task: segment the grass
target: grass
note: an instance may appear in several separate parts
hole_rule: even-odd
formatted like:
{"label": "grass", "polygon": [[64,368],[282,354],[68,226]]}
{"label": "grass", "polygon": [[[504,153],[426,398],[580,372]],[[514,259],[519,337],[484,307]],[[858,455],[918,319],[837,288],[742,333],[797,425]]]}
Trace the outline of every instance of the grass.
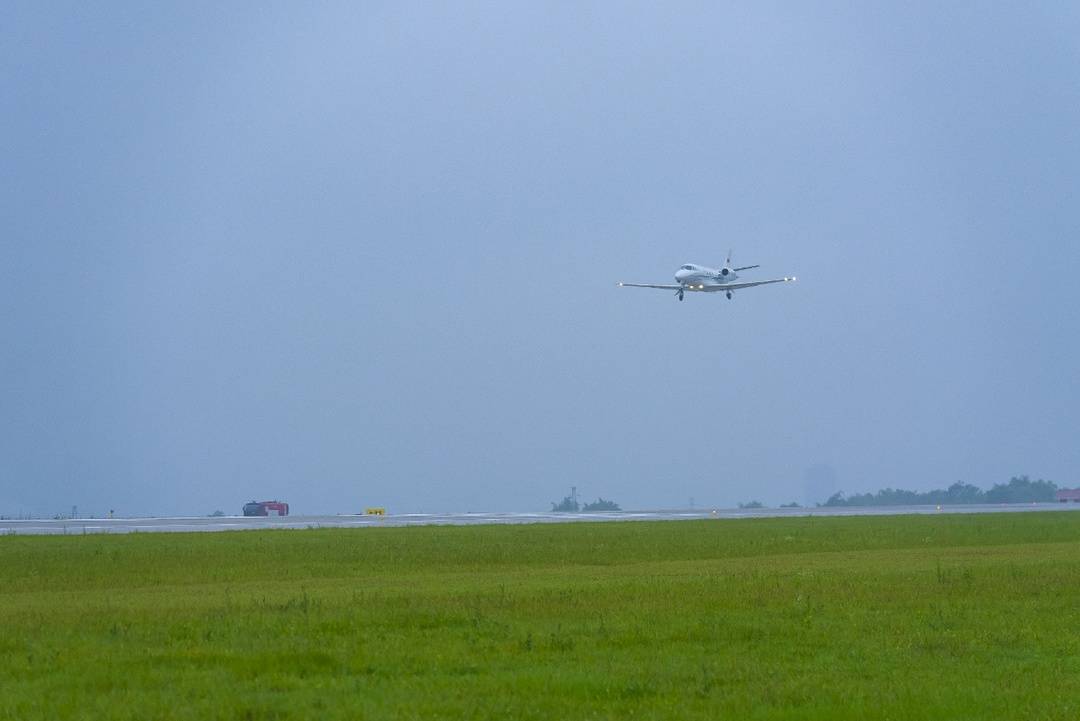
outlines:
{"label": "grass", "polygon": [[551,718],[912,719],[1074,719],[1080,717],[1080,638],[1073,627],[1080,616],[1080,512],[888,517],[792,518],[675,522],[156,534],[0,538],[0,718],[220,719]]}

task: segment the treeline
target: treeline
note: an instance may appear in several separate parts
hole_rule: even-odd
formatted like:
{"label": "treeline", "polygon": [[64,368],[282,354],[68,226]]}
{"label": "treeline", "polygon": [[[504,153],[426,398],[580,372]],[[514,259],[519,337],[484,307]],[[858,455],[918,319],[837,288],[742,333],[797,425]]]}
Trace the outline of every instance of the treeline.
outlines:
{"label": "treeline", "polygon": [[570,496],[566,496],[560,503],[551,503],[553,512],[578,512],[579,510],[586,511],[617,511],[621,510],[620,506],[613,501],[603,499],[602,497],[591,503],[579,504],[576,499]]}
{"label": "treeline", "polygon": [[842,491],[835,493],[819,506],[872,506],[917,505],[980,504],[1048,502],[1055,502],[1058,487],[1055,483],[1041,479],[1033,481],[1027,476],[1011,477],[1010,482],[996,484],[989,490],[985,491],[971,484],[956,482],[947,488],[922,492],[888,488],[872,493],[855,494],[846,497]]}

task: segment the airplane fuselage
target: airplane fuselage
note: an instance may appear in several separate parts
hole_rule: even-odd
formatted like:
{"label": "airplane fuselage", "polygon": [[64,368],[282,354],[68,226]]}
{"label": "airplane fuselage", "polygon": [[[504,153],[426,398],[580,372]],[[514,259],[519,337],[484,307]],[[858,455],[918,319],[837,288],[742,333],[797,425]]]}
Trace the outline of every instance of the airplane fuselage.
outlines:
{"label": "airplane fuselage", "polygon": [[687,264],[680,267],[675,274],[675,280],[687,290],[696,291],[718,291],[723,290],[724,286],[735,281],[738,277],[734,270],[729,267],[718,269],[691,264]]}

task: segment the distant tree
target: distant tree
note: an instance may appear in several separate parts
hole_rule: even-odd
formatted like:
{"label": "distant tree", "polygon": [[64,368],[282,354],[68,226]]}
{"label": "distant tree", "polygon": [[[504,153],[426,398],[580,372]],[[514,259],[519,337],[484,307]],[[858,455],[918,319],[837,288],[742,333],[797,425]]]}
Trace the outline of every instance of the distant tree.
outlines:
{"label": "distant tree", "polygon": [[981,489],[976,486],[957,481],[946,489],[944,502],[952,504],[973,504],[985,502],[985,494]]}
{"label": "distant tree", "polygon": [[579,511],[580,507],[577,501],[570,496],[566,496],[560,503],[552,503],[552,512],[575,512]]}
{"label": "distant tree", "polygon": [[219,510],[215,510],[213,513],[209,514],[211,518],[212,517],[222,517],[225,515],[223,511]]}
{"label": "distant tree", "polygon": [[616,503],[612,501],[599,498],[596,502],[590,503],[586,503],[583,507],[583,511],[617,511],[621,510],[620,506]]}
{"label": "distant tree", "polygon": [[800,504],[796,502],[792,502],[790,503],[785,503],[778,506],[781,508],[801,508]]}
{"label": "distant tree", "polygon": [[836,506],[843,506],[848,505],[847,501],[842,491],[838,491],[833,494],[823,503],[818,505],[829,507]]}
{"label": "distant tree", "polygon": [[1051,502],[1055,500],[1058,487],[1054,483],[1040,479],[1032,482],[1027,475],[1012,477],[1008,484],[996,484],[985,494],[987,503],[1016,503]]}
{"label": "distant tree", "polygon": [[1011,478],[1008,484],[995,484],[990,490],[985,492],[976,486],[958,481],[944,490],[939,489],[923,492],[886,488],[874,493],[856,494],[844,497],[843,492],[838,492],[829,497],[821,506],[873,506],[924,505],[1053,502],[1058,488],[1053,482],[1043,480],[1031,481],[1027,475]]}
{"label": "distant tree", "polygon": [[764,504],[757,500],[753,500],[745,503],[738,503],[738,508],[743,509],[756,509],[765,508]]}

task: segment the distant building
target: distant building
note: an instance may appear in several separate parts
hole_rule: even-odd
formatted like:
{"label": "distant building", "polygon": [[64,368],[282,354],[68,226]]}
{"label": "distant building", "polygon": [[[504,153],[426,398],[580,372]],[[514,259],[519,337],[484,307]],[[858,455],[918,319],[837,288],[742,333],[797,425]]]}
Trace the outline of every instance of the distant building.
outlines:
{"label": "distant building", "polygon": [[1059,489],[1056,493],[1056,500],[1061,503],[1072,502],[1080,502],[1080,488],[1075,489]]}
{"label": "distant building", "polygon": [[290,508],[286,502],[274,501],[252,501],[244,505],[242,510],[244,516],[287,516]]}

